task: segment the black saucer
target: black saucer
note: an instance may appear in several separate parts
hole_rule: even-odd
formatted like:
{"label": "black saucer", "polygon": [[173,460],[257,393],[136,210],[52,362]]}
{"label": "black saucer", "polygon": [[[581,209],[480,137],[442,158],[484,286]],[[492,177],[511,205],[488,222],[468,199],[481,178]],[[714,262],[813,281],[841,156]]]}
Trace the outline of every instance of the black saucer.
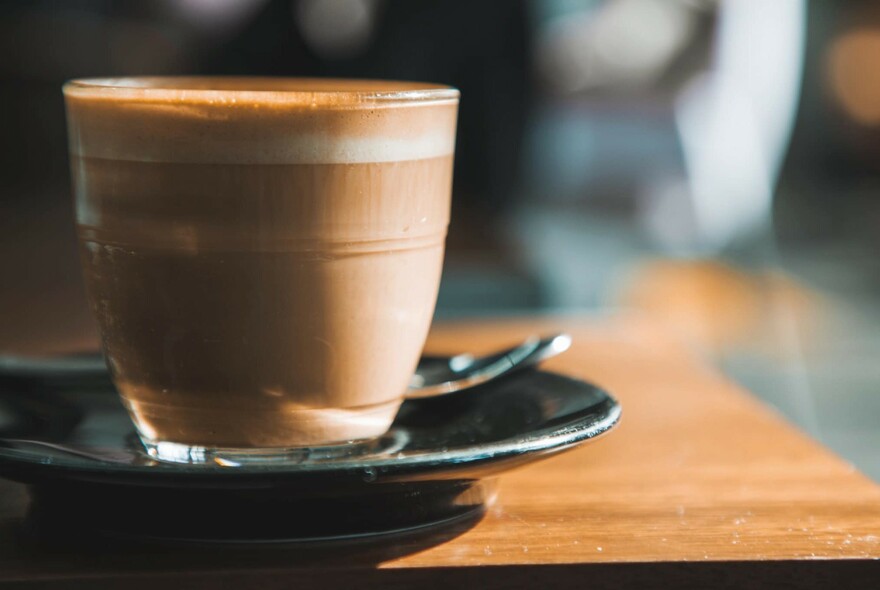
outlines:
{"label": "black saucer", "polygon": [[53,388],[30,379],[0,379],[0,476],[31,484],[31,526],[112,536],[219,542],[261,542],[347,538],[414,529],[479,514],[494,497],[494,478],[498,473],[573,447],[608,431],[619,421],[620,407],[611,396],[591,384],[547,372],[528,370],[461,394],[404,404],[389,434],[372,451],[352,457],[266,465],[216,466],[158,463],[145,454],[111,385],[90,383],[87,387]]}

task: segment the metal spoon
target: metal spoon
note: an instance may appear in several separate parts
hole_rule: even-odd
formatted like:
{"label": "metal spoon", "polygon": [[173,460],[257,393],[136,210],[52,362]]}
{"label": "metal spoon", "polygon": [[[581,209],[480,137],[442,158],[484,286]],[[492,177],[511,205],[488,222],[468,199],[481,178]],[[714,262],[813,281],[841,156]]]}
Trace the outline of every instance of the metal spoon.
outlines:
{"label": "metal spoon", "polygon": [[[472,388],[509,373],[529,367],[563,352],[570,348],[571,338],[568,334],[559,334],[544,338],[533,336],[517,346],[480,357],[462,354],[443,361],[422,362],[411,379],[405,398],[418,399],[453,393]],[[78,386],[92,386],[103,383],[109,383],[109,376],[102,357],[97,355],[50,358],[0,357],[0,378],[13,378],[25,380],[38,380],[59,388],[74,388]]]}
{"label": "metal spoon", "polygon": [[543,338],[532,336],[520,345],[485,356],[476,358],[469,354],[456,355],[446,362],[433,366],[420,365],[410,382],[409,389],[405,395],[405,399],[422,399],[457,392],[474,387],[518,370],[524,369],[568,350],[571,344],[571,337],[565,333]]}

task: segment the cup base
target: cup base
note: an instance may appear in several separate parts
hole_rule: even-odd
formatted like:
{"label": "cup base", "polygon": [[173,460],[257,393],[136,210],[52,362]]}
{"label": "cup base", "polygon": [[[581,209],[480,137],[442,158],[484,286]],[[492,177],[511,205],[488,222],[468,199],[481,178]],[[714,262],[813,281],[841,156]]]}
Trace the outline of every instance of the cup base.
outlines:
{"label": "cup base", "polygon": [[276,466],[283,465],[299,465],[313,463],[324,463],[366,456],[372,457],[395,453],[406,445],[408,437],[403,432],[389,432],[379,438],[348,441],[344,443],[325,446],[266,448],[234,448],[193,445],[164,441],[148,440],[141,437],[141,441],[148,455],[157,461],[180,464],[203,465],[234,467],[246,465],[250,466],[263,464]]}
{"label": "cup base", "polygon": [[292,408],[282,403],[275,406],[246,409],[180,403],[177,398],[159,404],[141,390],[138,397],[130,396],[131,388],[117,384],[123,394],[122,401],[128,410],[140,438],[150,456],[157,460],[178,463],[219,463],[228,459],[230,465],[243,461],[254,463],[271,461],[295,463],[319,456],[323,460],[348,456],[378,440],[388,431],[400,406],[399,399],[372,405],[346,408]]}

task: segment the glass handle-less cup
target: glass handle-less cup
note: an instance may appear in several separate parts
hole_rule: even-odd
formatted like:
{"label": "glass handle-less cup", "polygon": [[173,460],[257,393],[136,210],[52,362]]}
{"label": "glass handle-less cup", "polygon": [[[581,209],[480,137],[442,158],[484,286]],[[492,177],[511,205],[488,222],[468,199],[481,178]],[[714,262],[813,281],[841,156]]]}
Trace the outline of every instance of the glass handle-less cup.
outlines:
{"label": "glass handle-less cup", "polygon": [[73,81],[65,85],[77,226],[83,271],[113,379],[149,454],[164,460],[196,462],[225,457],[283,457],[305,448],[339,447],[381,436],[392,423],[424,346],[438,291],[449,213],[458,92],[450,87],[405,82],[238,78],[127,78]]}

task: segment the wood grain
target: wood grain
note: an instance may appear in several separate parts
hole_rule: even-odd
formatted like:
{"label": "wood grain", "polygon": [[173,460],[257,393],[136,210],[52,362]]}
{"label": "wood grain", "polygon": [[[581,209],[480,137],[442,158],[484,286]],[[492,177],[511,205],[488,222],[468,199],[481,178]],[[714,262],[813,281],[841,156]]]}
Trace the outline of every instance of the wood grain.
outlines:
{"label": "wood grain", "polygon": [[216,587],[225,584],[259,584],[267,588],[288,587],[290,583],[319,584],[326,588],[378,585],[389,588],[418,584],[433,587],[461,584],[485,587],[561,587],[588,580],[594,589],[633,584],[638,587],[712,587],[865,586],[880,579],[880,488],[695,358],[661,330],[633,316],[595,319],[563,317],[447,325],[436,328],[428,345],[431,352],[487,351],[536,331],[569,330],[575,337],[571,351],[549,362],[546,368],[590,380],[611,390],[625,409],[621,426],[601,440],[501,477],[500,496],[482,521],[422,535],[345,547],[196,550],[48,548],[25,544],[16,532],[27,503],[18,484],[0,483],[0,581],[27,580],[77,587],[124,581],[127,587],[144,587],[160,582],[169,587]]}

